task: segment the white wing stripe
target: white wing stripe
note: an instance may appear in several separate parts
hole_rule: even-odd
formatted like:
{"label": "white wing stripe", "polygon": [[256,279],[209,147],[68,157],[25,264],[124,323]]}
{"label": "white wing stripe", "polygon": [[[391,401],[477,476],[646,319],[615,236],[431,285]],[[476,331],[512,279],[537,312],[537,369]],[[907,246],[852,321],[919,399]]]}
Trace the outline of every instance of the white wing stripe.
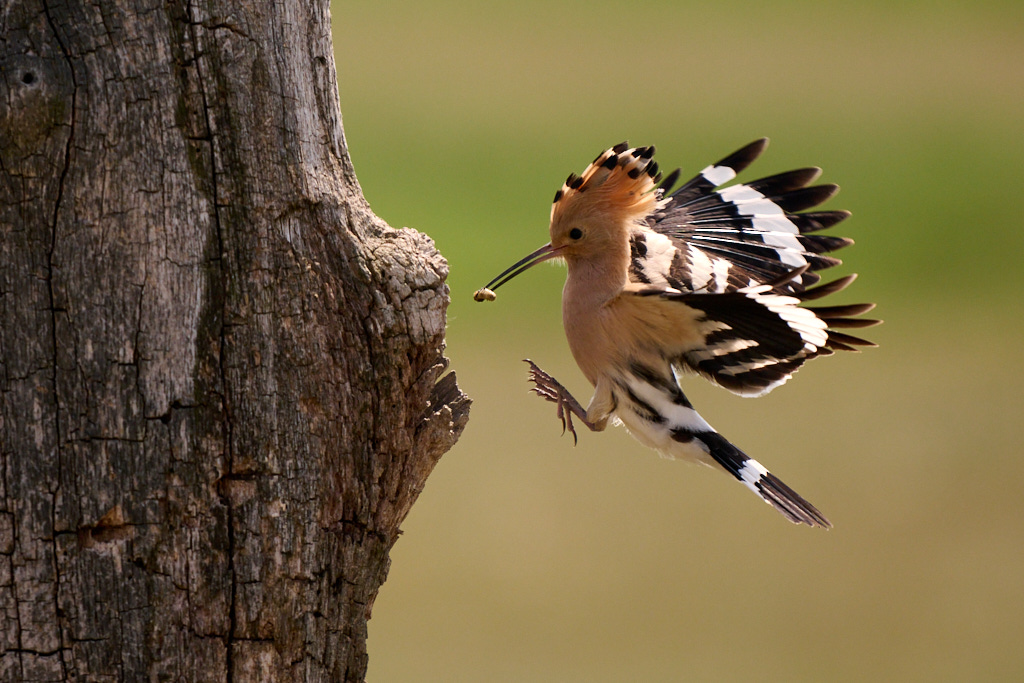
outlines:
{"label": "white wing stripe", "polygon": [[716,190],[722,198],[734,204],[741,215],[752,216],[785,216],[784,210],[760,192],[746,185],[735,185],[724,189]]}
{"label": "white wing stripe", "polygon": [[728,283],[728,278],[731,267],[731,263],[727,259],[717,258],[712,260],[712,264],[714,279],[714,292],[722,292],[726,291]]}
{"label": "white wing stripe", "polygon": [[[741,339],[737,338],[724,340],[715,344],[687,352],[687,357],[694,363],[713,358],[733,353],[759,345],[757,341],[749,339]],[[720,327],[727,329],[731,329],[726,325],[720,323]]]}
{"label": "white wing stripe", "polygon": [[644,240],[646,248],[646,254],[638,263],[651,284],[665,286],[669,285],[666,275],[670,270],[676,249],[671,240],[666,236],[652,231],[644,232]]}
{"label": "white wing stripe", "polygon": [[795,234],[800,234],[797,226],[784,215],[773,215],[764,216],[756,216],[752,218],[752,226],[756,231],[772,232],[776,231]]}
{"label": "white wing stripe", "polygon": [[713,272],[713,266],[708,256],[700,249],[692,244],[687,244],[687,249],[691,266],[690,274],[692,287],[694,291],[699,290],[706,287],[711,279]]}
{"label": "white wing stripe", "polygon": [[736,173],[732,168],[725,166],[717,166],[711,165],[701,171],[701,175],[709,182],[713,185],[717,186],[729,181],[736,177]]}
{"label": "white wing stripe", "polygon": [[742,203],[754,200],[764,199],[764,195],[758,191],[744,184],[740,184],[716,190],[722,198],[735,204]]}

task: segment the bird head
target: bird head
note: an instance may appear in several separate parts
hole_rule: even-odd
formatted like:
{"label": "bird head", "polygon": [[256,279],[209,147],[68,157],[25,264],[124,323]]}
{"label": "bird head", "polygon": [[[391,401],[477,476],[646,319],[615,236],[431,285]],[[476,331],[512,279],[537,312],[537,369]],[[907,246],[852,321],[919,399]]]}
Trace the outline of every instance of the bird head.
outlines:
{"label": "bird head", "polygon": [[555,195],[551,213],[550,234],[552,247],[569,262],[600,257],[614,244],[625,244],[632,227],[655,209],[660,196],[655,190],[660,176],[657,162],[653,161],[654,147],[631,148],[624,142],[601,153],[586,169],[582,175],[571,174]]}
{"label": "bird head", "polygon": [[556,258],[564,259],[571,269],[576,263],[601,260],[616,252],[616,247],[627,249],[629,233],[633,226],[655,210],[661,197],[656,185],[661,179],[657,162],[653,161],[654,146],[631,148],[624,142],[602,152],[580,175],[570,174],[555,196],[551,211],[550,242],[507,269],[474,295],[477,301],[493,300],[493,290],[536,264]]}

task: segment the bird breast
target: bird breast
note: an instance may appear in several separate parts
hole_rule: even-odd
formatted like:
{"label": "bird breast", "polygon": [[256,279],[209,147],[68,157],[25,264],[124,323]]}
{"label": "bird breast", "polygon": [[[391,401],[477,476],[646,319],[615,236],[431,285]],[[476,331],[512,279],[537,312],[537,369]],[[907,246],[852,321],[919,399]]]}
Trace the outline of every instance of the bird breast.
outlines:
{"label": "bird breast", "polygon": [[668,366],[685,351],[704,342],[697,324],[702,313],[681,303],[666,300],[656,296],[637,296],[634,285],[625,286],[612,296],[602,296],[595,291],[574,286],[570,277],[563,294],[563,322],[570,349],[580,369],[595,387],[598,377],[615,371],[626,370],[636,362],[655,367]]}

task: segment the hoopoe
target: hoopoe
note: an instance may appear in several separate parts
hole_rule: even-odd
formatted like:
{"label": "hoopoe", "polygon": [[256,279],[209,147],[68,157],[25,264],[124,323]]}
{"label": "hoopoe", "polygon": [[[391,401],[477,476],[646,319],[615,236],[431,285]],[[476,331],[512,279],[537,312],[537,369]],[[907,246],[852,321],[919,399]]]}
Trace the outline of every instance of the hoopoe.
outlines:
{"label": "hoopoe", "polygon": [[674,191],[679,169],[662,180],[652,146],[631,148],[624,142],[603,152],[578,176],[572,173],[555,195],[550,220],[550,242],[507,269],[473,296],[478,301],[495,299],[494,289],[538,263],[557,258],[566,262],[568,273],[563,292],[563,324],[573,357],[595,391],[586,410],[559,382],[526,359],[534,392],[556,405],[559,419],[576,441],[573,416],[593,431],[602,431],[610,421],[622,424],[638,441],[670,458],[694,461],[726,470],[794,523],[831,528],[831,524],[814,506],[717,432],[694,409],[679,385],[682,375],[693,372],[744,397],[761,395],[784,383],[807,359],[875,344],[836,330],[871,326],[881,322],[856,317],[874,308],[874,303],[805,308],[802,304],[844,289],[856,278],[854,274],[817,287],[818,271],[841,262],[824,254],[852,244],[851,239],[811,234],[830,227],[849,216],[847,211],[800,212],[818,205],[838,192],[835,184],[811,185],[822,170],[806,168],[722,188],[761,154],[769,141],[761,138],[706,169]]}

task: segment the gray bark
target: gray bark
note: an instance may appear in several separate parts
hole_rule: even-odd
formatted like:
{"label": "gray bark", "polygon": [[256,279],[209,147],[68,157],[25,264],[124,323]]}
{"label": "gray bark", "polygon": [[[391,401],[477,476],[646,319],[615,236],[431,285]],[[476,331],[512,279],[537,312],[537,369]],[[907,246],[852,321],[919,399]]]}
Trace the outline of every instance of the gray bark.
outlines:
{"label": "gray bark", "polygon": [[447,265],[428,238],[409,229],[393,230],[372,214],[359,189],[342,134],[327,1],[116,0],[99,3],[6,0],[0,7],[0,680],[362,680],[366,667],[366,623],[402,522],[438,459],[459,437],[470,408],[443,359]]}

